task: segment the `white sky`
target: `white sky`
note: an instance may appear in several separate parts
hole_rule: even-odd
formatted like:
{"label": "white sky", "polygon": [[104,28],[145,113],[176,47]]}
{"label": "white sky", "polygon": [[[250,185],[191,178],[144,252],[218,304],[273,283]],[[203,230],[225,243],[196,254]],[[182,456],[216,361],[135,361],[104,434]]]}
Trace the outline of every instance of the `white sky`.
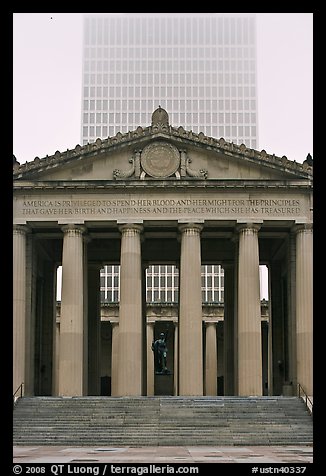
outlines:
{"label": "white sky", "polygon": [[[72,149],[81,142],[82,56],[82,21],[83,13],[13,13],[13,152],[20,163],[53,154],[58,150]],[[259,150],[264,149],[269,153],[284,156],[302,163],[309,151],[313,156],[313,13],[257,13],[257,52],[258,120]],[[262,281],[261,296],[267,298],[266,277]]]}
{"label": "white sky", "polygon": [[[20,163],[53,154],[56,150],[63,151],[73,148],[81,142],[82,56],[82,21],[83,13],[13,13],[13,152]],[[286,155],[290,159],[302,163],[309,151],[313,156],[313,13],[257,13],[257,41],[258,117],[259,149],[265,149],[268,153],[280,156]]]}

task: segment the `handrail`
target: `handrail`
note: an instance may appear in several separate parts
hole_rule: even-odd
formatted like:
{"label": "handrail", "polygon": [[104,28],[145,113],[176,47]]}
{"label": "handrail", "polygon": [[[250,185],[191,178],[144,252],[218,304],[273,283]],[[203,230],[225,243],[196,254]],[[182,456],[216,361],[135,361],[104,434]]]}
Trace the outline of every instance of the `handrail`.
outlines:
{"label": "handrail", "polygon": [[313,414],[313,402],[306,393],[300,383],[297,384],[298,388],[298,396],[300,397],[302,396],[301,393],[303,394],[305,404],[307,408],[311,415]]}
{"label": "handrail", "polygon": [[[14,393],[13,396],[13,405],[15,405],[16,401],[23,396],[23,394],[24,382],[22,382]],[[16,396],[19,391],[20,391],[20,395],[18,396]]]}

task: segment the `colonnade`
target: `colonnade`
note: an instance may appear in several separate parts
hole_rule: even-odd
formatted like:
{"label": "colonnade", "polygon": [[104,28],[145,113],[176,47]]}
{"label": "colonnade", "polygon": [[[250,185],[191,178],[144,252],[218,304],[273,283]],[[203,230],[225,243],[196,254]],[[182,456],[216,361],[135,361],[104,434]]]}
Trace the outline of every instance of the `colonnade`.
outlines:
{"label": "colonnade", "polygon": [[[224,326],[225,367],[235,376],[224,384],[228,394],[246,395],[262,395],[262,358],[259,277],[259,247],[258,236],[260,225],[255,223],[242,223],[236,227],[237,249],[235,260],[231,267],[225,266],[225,280],[234,284],[226,287]],[[88,357],[88,339],[91,338],[95,349],[99,338],[98,323],[90,327],[87,280],[95,280],[95,274],[87,273],[87,228],[83,225],[72,224],[63,226],[62,281],[58,393],[63,396],[87,395],[90,379],[88,375],[97,364],[98,355]],[[201,232],[204,225],[197,223],[179,224],[181,239],[180,261],[179,320],[175,330],[175,393],[181,395],[216,395],[216,332],[214,323],[206,323],[206,352],[203,356],[201,281]],[[112,327],[112,395],[135,396],[142,394],[144,378],[143,353],[142,264],[141,239],[144,225],[133,223],[120,225],[121,241],[121,259],[119,324]],[[295,295],[296,363],[296,378],[308,393],[312,395],[312,227],[308,225],[297,225],[293,228],[296,238]],[[15,225],[13,235],[13,281],[14,312],[13,317],[14,357],[14,391],[25,379],[26,315],[26,238],[30,230],[28,226]],[[153,388],[150,353],[147,358],[147,391]],[[153,329],[147,325],[147,340],[153,339]]]}

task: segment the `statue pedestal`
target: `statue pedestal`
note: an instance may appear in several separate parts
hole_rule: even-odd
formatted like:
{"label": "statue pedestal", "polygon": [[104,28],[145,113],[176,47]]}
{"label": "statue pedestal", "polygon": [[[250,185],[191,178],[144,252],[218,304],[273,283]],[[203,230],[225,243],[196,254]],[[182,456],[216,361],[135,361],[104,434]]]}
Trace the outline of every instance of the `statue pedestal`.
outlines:
{"label": "statue pedestal", "polygon": [[173,395],[173,374],[170,370],[170,373],[155,374],[154,379],[154,395]]}
{"label": "statue pedestal", "polygon": [[157,371],[156,370],[155,375],[170,375],[173,373],[169,370],[165,370],[167,371],[163,371],[161,372]]}

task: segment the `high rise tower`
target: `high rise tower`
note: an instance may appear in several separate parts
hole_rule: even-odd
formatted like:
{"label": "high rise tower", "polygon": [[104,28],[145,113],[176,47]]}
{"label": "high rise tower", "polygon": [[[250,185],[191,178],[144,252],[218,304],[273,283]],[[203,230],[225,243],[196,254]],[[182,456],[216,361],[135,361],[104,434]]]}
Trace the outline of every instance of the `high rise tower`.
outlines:
{"label": "high rise tower", "polygon": [[[152,112],[159,106],[167,110],[172,125],[208,135],[254,148],[258,147],[257,130],[256,62],[256,30],[254,14],[193,13],[122,13],[118,14],[92,14],[84,17],[83,62],[82,144],[95,141],[98,137],[103,138],[150,124]],[[147,272],[147,301],[178,301],[178,270],[173,266],[150,266]],[[202,266],[202,302],[220,302],[224,300],[224,281],[223,270],[220,265]],[[105,301],[119,301],[119,266],[106,266],[101,272],[101,298]]]}
{"label": "high rise tower", "polygon": [[255,18],[253,14],[188,13],[176,14],[148,13],[126,14],[92,15],[84,17],[83,65],[82,144],[93,141],[98,137],[102,138],[135,129],[138,125],[145,126],[149,125],[152,112],[160,105],[169,112],[170,122],[175,128],[181,124],[184,128],[237,143],[245,143],[248,147],[257,148],[256,48],[256,37]]}

